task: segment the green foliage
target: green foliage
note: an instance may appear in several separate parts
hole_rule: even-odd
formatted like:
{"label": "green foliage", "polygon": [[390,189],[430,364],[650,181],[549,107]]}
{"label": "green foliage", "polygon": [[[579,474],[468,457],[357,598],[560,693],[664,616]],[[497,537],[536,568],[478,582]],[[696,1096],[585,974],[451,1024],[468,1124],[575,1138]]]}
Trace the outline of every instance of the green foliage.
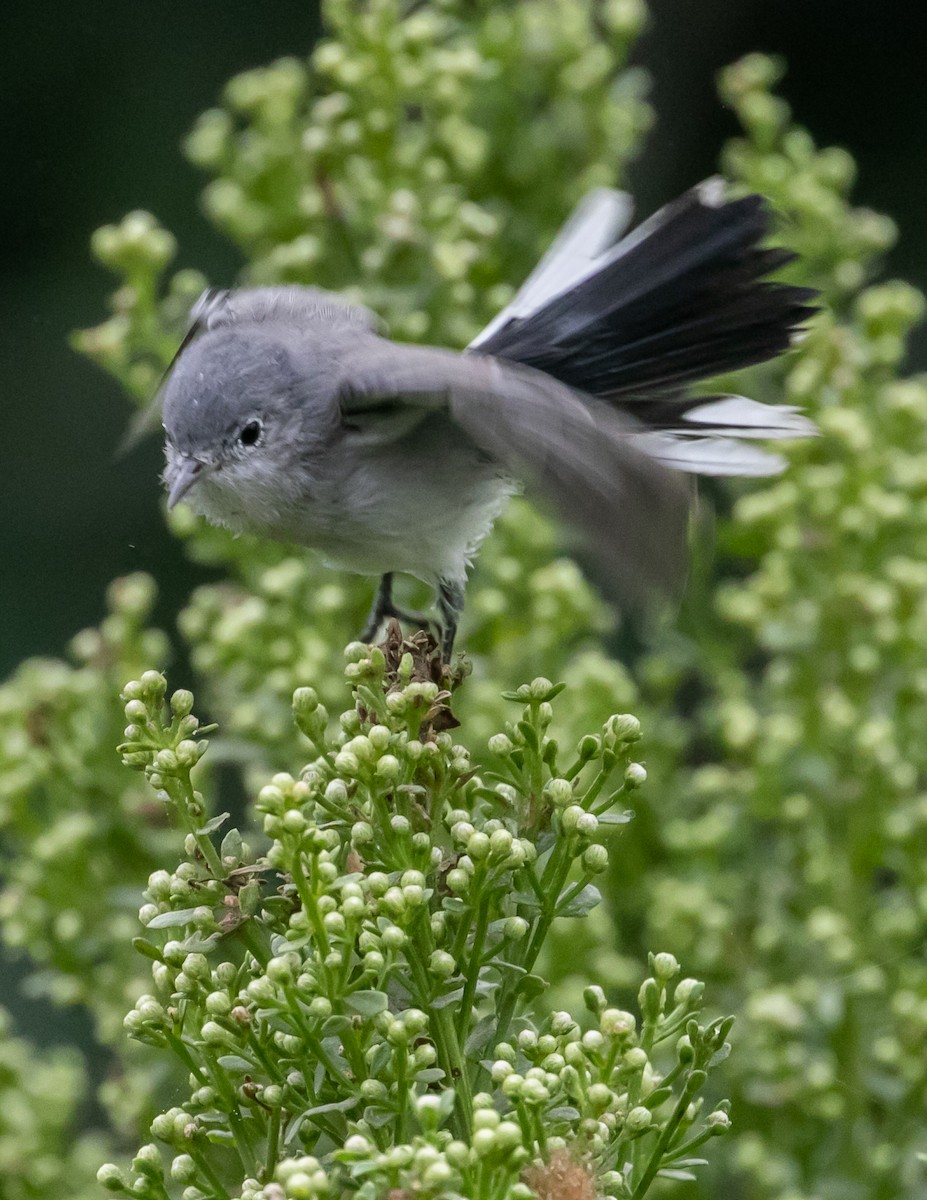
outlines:
{"label": "green foliage", "polygon": [[[806,132],[791,127],[787,108],[767,92],[778,75],[773,63],[752,57],[724,74],[723,90],[746,124],[749,138],[728,147],[727,165],[749,188],[761,187],[791,219],[785,239],[811,257],[815,280],[845,319],[823,316],[787,371],[786,396],[816,413],[823,436],[798,448],[793,469],[781,480],[739,500],[722,538],[729,553],[757,555],[760,566],[748,580],[717,585],[714,623],[703,629],[684,669],[697,672],[705,698],[688,727],[684,752],[705,764],[686,774],[667,764],[666,813],[654,812],[652,858],[639,878],[643,926],[632,935],[672,946],[744,1017],[728,1072],[737,1119],[750,1125],[734,1154],[751,1196],[909,1196],[922,1187],[924,996],[923,925],[926,896],[923,804],[925,695],[927,387],[921,379],[898,379],[906,333],[923,312],[924,298],[902,283],[873,285],[855,294],[873,253],[890,245],[891,223],[847,205],[853,162],[840,151],[817,151]],[[653,667],[671,677],[666,661]]]}
{"label": "green foliage", "polygon": [[43,1200],[52,1195],[67,1195],[70,1200],[87,1200],[100,1194],[94,1178],[101,1154],[108,1152],[102,1139],[78,1135],[78,1107],[87,1089],[81,1057],[76,1051],[60,1049],[39,1055],[30,1043],[12,1036],[10,1017],[0,1009],[0,1176],[4,1200]]}
{"label": "green foliage", "polygon": [[608,1006],[602,987],[588,987],[584,999],[593,1019],[586,1032],[570,1012],[531,1013],[546,983],[534,970],[553,921],[582,918],[601,901],[592,880],[607,869],[609,854],[600,837],[631,819],[618,807],[646,774],[629,756],[641,733],[635,717],[614,716],[563,760],[549,733],[557,687],[542,678],[507,695],[521,714],[493,739],[504,777],[475,775],[468,751],[453,740],[449,689],[459,682],[432,656],[426,634],[404,643],[395,628],[383,651],[356,644],[347,651],[355,706],[341,716],[336,736],[313,688],[299,688],[293,699],[294,719],[316,755],[296,776],[277,772],[255,799],[270,848],[256,857],[234,827],[216,848],[210,836],[226,823],[227,813],[208,819],[191,775],[206,749],[188,691],[174,692],[165,711],[165,678],[152,670],[126,686],[124,763],[139,770],[186,829],[186,861],[150,876],[136,948],[153,963],[154,994],[141,994],[124,1022],[131,1037],[174,1055],[189,1076],[189,1097],[153,1118],[150,1134],[174,1154],[166,1178],[156,1143],[141,1148],[128,1178],[113,1164],[101,1169],[101,1179],[114,1193],[162,1199],[174,1181],[197,1195],[270,1200],[356,1192],[372,1199],[395,1187],[426,1196],[531,1196],[521,1177],[526,1167],[562,1154],[609,1195],[643,1198],[655,1177],[690,1178],[694,1150],[729,1126],[726,1105],[701,1119],[698,1098],[710,1069],[725,1058],[731,1019],[698,1023],[702,983],[675,979],[680,966],[671,954],[656,955],[640,992],[641,1018]]}
{"label": "green foliage", "polygon": [[112,584],[108,598],[110,613],[98,629],[84,631],[71,642],[69,662],[30,660],[0,689],[0,819],[5,861],[0,916],[7,945],[26,950],[38,970],[31,985],[60,1001],[87,1004],[98,1018],[100,1037],[110,1038],[119,1030],[124,1008],[137,989],[139,970],[131,950],[139,876],[153,869],[168,846],[161,819],[144,794],[113,758],[111,746],[121,736],[122,722],[112,699],[127,674],[167,658],[166,638],[146,626],[155,594],[149,578],[135,575]]}
{"label": "green foliage", "polygon": [[[130,1172],[104,1167],[103,1183],[134,1195],[296,1200],[326,1192],[571,1196],[664,1194],[703,1139],[728,1127],[726,1105],[703,1118],[689,1099],[726,1035],[726,1022],[696,1016],[702,985],[676,980],[676,956],[706,983],[710,1000],[738,1016],[734,1055],[719,1069],[738,1134],[687,1193],[761,1200],[901,1200],[922,1191],[927,975],[924,962],[927,678],[927,385],[899,377],[906,335],[925,302],[905,284],[865,285],[895,233],[886,218],[849,206],[854,163],[841,149],[818,149],[774,93],[779,66],[755,55],[725,73],[720,88],[746,130],[724,153],[733,186],[766,193],[783,216],[780,238],[802,256],[791,275],[821,288],[827,306],[797,353],[730,386],[808,407],[823,435],[793,449],[787,475],[744,491],[717,523],[715,555],[700,545],[686,608],[630,672],[604,650],[611,619],[541,516],[517,501],[480,554],[462,637],[475,671],[453,700],[460,730],[437,728],[449,682],[399,658],[353,647],[347,672],[357,701],[347,712],[340,648],[360,626],[369,598],[360,580],[326,572],[297,552],[202,528],[181,508],[170,520],[193,558],[225,568],[228,582],[197,590],[178,621],[219,733],[191,782],[203,743],[184,692],[163,712],[165,639],[145,629],[153,585],[137,578],[116,586],[102,628],[77,636],[68,663],[28,663],[0,691],[0,827],[4,841],[3,938],[32,956],[40,988],[91,1009],[100,1037],[124,1053],[120,1019],[148,1050],[104,1090],[108,1104],[145,1117],[130,1137],[149,1137]],[[638,74],[622,66],[644,14],[637,0],[568,5],[544,0],[488,5],[331,1],[325,8],[330,35],[311,55],[241,75],[191,133],[186,151],[209,174],[205,210],[244,252],[246,282],[297,281],[338,288],[378,309],[396,336],[463,345],[511,293],[572,203],[588,186],[616,181],[648,120]],[[110,319],[76,339],[141,405],[151,397],[205,279],[191,269],[170,273],[174,238],[139,212],[95,235],[93,252],[121,278]],[[0,1138],[23,1196],[80,1191],[87,1172],[63,1139],[79,1075],[61,1076],[56,1107],[18,1049],[9,1079],[21,1115]],[[237,763],[256,802],[220,841],[213,823],[220,777],[208,764]],[[646,772],[625,762],[637,723],[605,716],[633,707],[645,715],[651,786],[626,796]],[[558,704],[517,685],[541,671],[570,685]],[[600,838],[629,802],[635,814],[608,853]],[[114,760],[116,741],[156,790]],[[114,697],[133,678],[128,728]],[[180,823],[188,857],[170,872]],[[574,1011],[585,987],[586,1028]]]}

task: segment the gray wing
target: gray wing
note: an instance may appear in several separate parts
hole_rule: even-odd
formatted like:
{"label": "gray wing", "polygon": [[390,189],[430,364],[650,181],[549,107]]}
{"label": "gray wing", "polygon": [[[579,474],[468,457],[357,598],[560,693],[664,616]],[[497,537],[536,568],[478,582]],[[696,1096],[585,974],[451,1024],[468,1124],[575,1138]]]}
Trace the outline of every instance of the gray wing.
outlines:
{"label": "gray wing", "polygon": [[693,493],[689,478],[670,470],[634,447],[638,424],[605,404],[584,396],[540,372],[489,357],[465,356],[433,348],[401,345],[376,338],[359,339],[346,362],[338,396],[346,423],[366,437],[390,440],[408,429],[409,414],[444,411],[481,451],[524,482],[579,533],[593,555],[609,590],[619,600],[640,600],[654,590],[668,591],[678,584],[685,570],[688,516]]}

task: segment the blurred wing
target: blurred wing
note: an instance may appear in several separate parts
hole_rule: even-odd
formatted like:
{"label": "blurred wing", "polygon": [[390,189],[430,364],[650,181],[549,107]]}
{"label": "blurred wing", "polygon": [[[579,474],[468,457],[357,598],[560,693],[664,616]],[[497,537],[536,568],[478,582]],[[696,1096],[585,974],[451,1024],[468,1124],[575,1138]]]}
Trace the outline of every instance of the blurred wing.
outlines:
{"label": "blurred wing", "polygon": [[640,601],[651,591],[673,589],[684,573],[692,487],[686,477],[669,470],[632,444],[639,425],[607,405],[585,398],[540,372],[491,359],[370,339],[358,345],[350,357],[339,396],[346,427],[368,436],[392,439],[405,433],[410,409],[424,420],[429,411],[445,411],[472,443],[502,467],[534,488],[535,493],[581,534],[599,566],[607,587],[617,599]]}

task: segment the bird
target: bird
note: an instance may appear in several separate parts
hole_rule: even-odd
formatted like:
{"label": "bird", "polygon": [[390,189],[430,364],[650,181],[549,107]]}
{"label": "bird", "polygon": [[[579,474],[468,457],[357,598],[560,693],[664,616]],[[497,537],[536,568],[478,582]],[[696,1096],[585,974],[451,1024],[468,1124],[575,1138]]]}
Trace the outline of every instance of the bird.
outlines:
{"label": "bird", "polygon": [[183,501],[212,524],[314,549],[328,564],[380,580],[362,640],[371,643],[385,618],[424,622],[394,604],[394,576],[408,574],[433,587],[440,621],[442,659],[451,661],[470,564],[512,494],[526,487],[581,535],[606,595],[620,605],[637,605],[678,588],[687,560],[687,531],[694,498],[692,476],[761,476],[781,473],[787,461],[756,442],[809,437],[817,428],[796,406],[762,403],[741,395],[693,394],[690,385],[776,357],[795,345],[816,309],[816,291],[768,278],[796,256],[767,244],[774,217],[769,203],[757,193],[728,199],[723,181],[710,178],[659,210],[628,234],[633,205],[626,193],[602,187],[586,195],[514,297],[464,351],[390,341],[375,313],[330,291],[294,285],[207,291],[191,311],[190,325],[160,387],[168,508]]}

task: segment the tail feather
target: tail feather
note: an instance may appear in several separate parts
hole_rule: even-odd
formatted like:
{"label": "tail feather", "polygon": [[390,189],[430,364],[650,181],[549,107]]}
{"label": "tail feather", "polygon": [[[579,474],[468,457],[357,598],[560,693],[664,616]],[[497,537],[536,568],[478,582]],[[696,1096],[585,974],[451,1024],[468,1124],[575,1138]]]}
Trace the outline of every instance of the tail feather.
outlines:
{"label": "tail feather", "polygon": [[796,332],[812,312],[813,290],[765,281],[764,277],[793,259],[788,251],[760,246],[769,231],[770,217],[764,198],[754,195],[719,204],[713,180],[668,206],[594,261],[592,271],[531,312],[500,314],[507,319],[474,345],[479,351],[534,366],[575,387],[605,397],[652,392],[760,362],[786,350]]}
{"label": "tail feather", "polygon": [[765,404],[742,396],[699,397],[695,404],[673,422],[670,428],[679,435],[699,436],[707,434],[717,437],[735,437],[747,439],[786,440],[815,436],[818,431],[816,425],[795,406],[777,406]]}
{"label": "tail feather", "polygon": [[690,438],[655,431],[632,435],[635,445],[653,459],[676,470],[693,474],[717,476],[758,477],[779,474],[787,464],[783,456],[763,450],[752,444],[745,444],[727,437],[717,436]]}
{"label": "tail feather", "polygon": [[633,203],[627,193],[601,187],[592,191],[583,199],[513,299],[477,337],[471,344],[471,349],[476,349],[488,341],[502,327],[514,319],[522,319],[535,313],[553,298],[576,286],[597,270],[603,256],[630,224]]}
{"label": "tail feather", "polygon": [[752,446],[739,447],[733,439],[808,437],[815,427],[795,410],[762,405],[741,397],[686,397],[687,384],[771,359],[789,348],[815,310],[816,292],[765,278],[795,258],[788,250],[763,246],[772,219],[765,199],[755,194],[725,203],[720,180],[709,180],[664,208],[615,245],[607,245],[620,227],[618,193],[595,193],[583,205],[513,301],[472,344],[471,350],[530,365],[577,389],[615,403],[635,416],[654,437],[640,436],[641,447],[678,469],[708,474],[766,474],[783,469],[784,460]]}

